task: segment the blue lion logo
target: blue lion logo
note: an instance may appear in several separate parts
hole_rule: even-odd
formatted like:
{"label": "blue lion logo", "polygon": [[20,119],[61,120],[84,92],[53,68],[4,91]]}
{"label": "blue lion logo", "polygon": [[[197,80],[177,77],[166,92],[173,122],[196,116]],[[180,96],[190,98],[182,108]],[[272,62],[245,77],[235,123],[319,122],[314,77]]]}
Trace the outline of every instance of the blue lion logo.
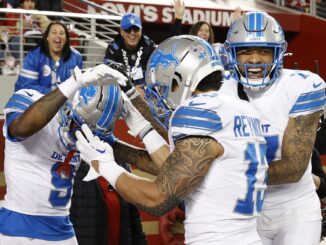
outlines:
{"label": "blue lion logo", "polygon": [[175,51],[176,53],[176,48],[178,44],[179,46],[179,42],[177,42],[173,47],[171,53],[165,53],[161,50],[159,50],[155,51],[151,57],[149,65],[150,69],[155,68],[156,68],[160,65],[165,69],[171,65],[169,64],[175,63],[175,65],[177,65],[181,62],[174,56]]}
{"label": "blue lion logo", "polygon": [[81,89],[80,93],[80,97],[82,97],[82,98],[81,102],[87,105],[92,98],[96,95],[97,90],[95,86],[93,85],[86,87]]}

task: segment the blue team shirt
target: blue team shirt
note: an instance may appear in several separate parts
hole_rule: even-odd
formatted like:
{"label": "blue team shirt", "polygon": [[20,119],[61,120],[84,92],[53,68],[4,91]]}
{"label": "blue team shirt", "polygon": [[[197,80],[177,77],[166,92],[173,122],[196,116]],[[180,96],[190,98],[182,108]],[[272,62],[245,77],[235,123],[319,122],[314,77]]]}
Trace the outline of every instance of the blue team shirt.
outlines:
{"label": "blue team shirt", "polygon": [[57,87],[57,85],[64,81],[70,77],[75,66],[82,68],[82,56],[78,51],[71,47],[71,54],[70,58],[65,62],[62,57],[56,62],[42,52],[38,46],[37,48],[29,52],[25,58],[21,72],[15,85],[15,91],[18,91],[19,89],[26,88],[33,89],[45,94]]}

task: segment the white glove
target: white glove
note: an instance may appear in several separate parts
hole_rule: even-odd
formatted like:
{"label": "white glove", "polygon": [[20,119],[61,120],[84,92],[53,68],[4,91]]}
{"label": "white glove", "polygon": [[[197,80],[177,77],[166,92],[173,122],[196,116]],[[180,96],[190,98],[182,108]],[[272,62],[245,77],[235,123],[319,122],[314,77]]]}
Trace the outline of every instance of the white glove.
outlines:
{"label": "white glove", "polygon": [[146,133],[150,131],[152,128],[150,122],[145,119],[138,110],[134,107],[132,103],[128,97],[123,91],[122,93],[122,97],[124,101],[124,105],[123,105],[125,113],[122,116],[124,119],[129,129],[129,134],[135,137],[139,136],[142,139]]}
{"label": "white glove", "polygon": [[80,152],[80,157],[90,165],[90,170],[84,180],[87,181],[97,178],[99,176],[93,168],[91,164],[92,160],[97,160],[99,164],[99,174],[102,175],[115,189],[115,183],[118,178],[122,173],[126,172],[126,170],[117,165],[114,158],[113,151],[112,147],[108,144],[102,141],[97,137],[95,137],[87,125],[83,124],[81,128],[83,133],[83,134],[79,131],[76,132],[76,136],[77,140],[76,144],[77,148]]}
{"label": "white glove", "polygon": [[104,64],[100,64],[92,68],[87,69],[82,72],[77,65],[74,69],[74,75],[69,78],[60,84],[58,87],[65,97],[69,99],[73,97],[79,88],[86,87],[92,84],[97,85],[106,85],[112,83],[117,83],[126,86],[128,78],[118,71],[111,68]]}
{"label": "white glove", "polygon": [[106,65],[102,64],[101,64],[91,68],[90,68],[86,70],[82,74],[79,70],[74,69],[75,74],[77,83],[79,88],[89,86],[90,84],[99,85],[106,85],[110,83],[117,83],[125,86],[128,79],[123,74],[118,71],[113,69]]}
{"label": "white glove", "polygon": [[81,128],[84,135],[79,131],[76,132],[76,136],[77,140],[76,144],[77,148],[80,152],[81,158],[89,164],[91,164],[91,161],[96,160],[100,162],[106,162],[115,161],[112,148],[110,145],[102,141],[97,137],[94,136],[92,132],[86,124],[83,124]]}

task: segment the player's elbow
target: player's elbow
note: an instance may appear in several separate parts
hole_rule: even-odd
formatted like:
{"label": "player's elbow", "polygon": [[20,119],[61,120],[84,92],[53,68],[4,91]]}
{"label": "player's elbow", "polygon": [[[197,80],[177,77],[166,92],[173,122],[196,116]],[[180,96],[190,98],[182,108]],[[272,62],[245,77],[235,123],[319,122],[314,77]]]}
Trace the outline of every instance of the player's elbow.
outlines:
{"label": "player's elbow", "polygon": [[140,206],[141,209],[146,212],[154,216],[161,216],[163,215],[178,205],[180,201],[176,198],[171,196],[166,198],[162,201],[154,200],[153,204],[155,205],[151,206]]}
{"label": "player's elbow", "polygon": [[300,181],[303,175],[304,174],[300,172],[300,173],[297,174],[292,176],[292,179],[288,182],[292,183],[296,183]]}

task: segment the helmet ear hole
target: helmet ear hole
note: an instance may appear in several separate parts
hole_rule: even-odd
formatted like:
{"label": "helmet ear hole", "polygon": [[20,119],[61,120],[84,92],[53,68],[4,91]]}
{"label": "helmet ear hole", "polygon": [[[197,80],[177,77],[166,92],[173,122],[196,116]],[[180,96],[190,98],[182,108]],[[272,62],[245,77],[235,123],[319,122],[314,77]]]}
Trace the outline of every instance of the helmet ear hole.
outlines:
{"label": "helmet ear hole", "polygon": [[173,78],[171,86],[171,92],[176,92],[177,91],[179,87],[178,83],[175,78]]}
{"label": "helmet ear hole", "polygon": [[177,91],[179,88],[179,83],[182,83],[182,76],[179,72],[175,72],[174,77],[172,79],[171,88],[171,92],[177,92]]}

